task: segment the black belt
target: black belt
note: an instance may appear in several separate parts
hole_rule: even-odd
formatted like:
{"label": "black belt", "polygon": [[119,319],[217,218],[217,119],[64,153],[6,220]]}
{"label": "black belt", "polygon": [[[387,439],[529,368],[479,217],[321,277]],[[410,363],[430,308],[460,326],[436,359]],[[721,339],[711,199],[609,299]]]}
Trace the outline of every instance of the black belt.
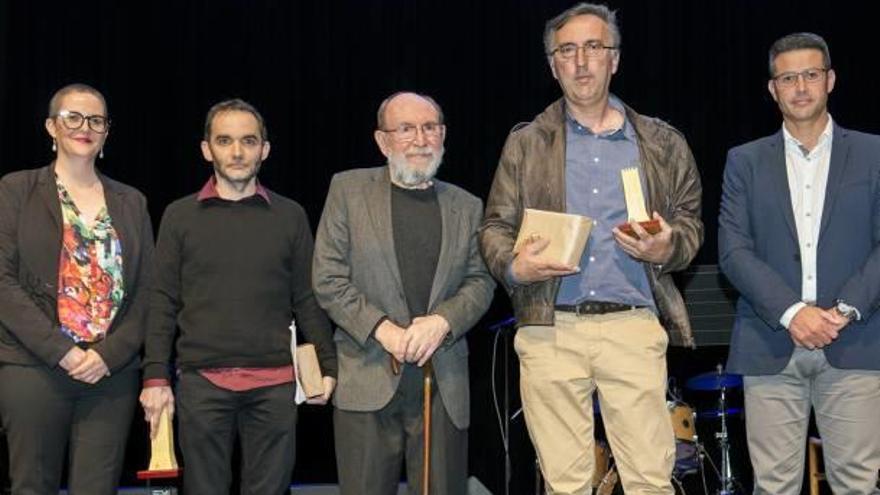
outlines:
{"label": "black belt", "polygon": [[598,315],[617,312],[626,311],[637,309],[643,307],[633,305],[609,302],[595,301],[585,301],[574,305],[556,305],[555,310],[574,313],[580,315]]}

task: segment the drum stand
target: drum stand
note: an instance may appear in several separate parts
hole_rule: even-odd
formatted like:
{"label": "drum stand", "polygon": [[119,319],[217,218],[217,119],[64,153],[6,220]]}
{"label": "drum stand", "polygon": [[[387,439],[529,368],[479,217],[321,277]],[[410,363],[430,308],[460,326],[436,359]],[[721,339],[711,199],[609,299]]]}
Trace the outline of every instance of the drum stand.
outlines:
{"label": "drum stand", "polygon": [[[743,381],[741,375],[725,373],[722,365],[718,364],[715,371],[701,374],[691,378],[687,382],[687,388],[698,391],[719,391],[718,411],[706,411],[712,417],[721,419],[721,430],[714,435],[718,442],[721,460],[721,467],[720,472],[715,466],[710,456],[703,456],[704,448],[698,441],[697,445],[700,452],[700,460],[707,458],[718,476],[720,487],[716,495],[735,495],[737,486],[742,492],[742,488],[733,476],[730,459],[730,447],[727,423],[727,417],[731,414],[735,414],[734,410],[728,410],[726,394],[728,388],[743,387]],[[705,474],[701,461],[701,470],[703,477]]]}
{"label": "drum stand", "polygon": [[732,495],[735,493],[734,486],[735,480],[731,470],[730,453],[730,446],[728,434],[727,423],[726,387],[722,386],[720,389],[719,408],[719,415],[721,423],[721,431],[715,434],[715,437],[718,441],[721,457],[720,488],[717,495]]}

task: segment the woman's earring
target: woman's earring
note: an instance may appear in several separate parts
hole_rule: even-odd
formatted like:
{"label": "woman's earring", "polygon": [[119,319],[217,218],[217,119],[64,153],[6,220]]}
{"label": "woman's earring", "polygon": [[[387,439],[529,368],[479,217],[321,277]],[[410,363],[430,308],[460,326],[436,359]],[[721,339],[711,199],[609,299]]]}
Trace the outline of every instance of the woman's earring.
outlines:
{"label": "woman's earring", "polygon": [[57,152],[57,146],[56,141],[53,137],[52,144],[52,148],[51,148],[53,152]]}
{"label": "woman's earring", "polygon": [[99,153],[99,158],[102,159],[104,158],[104,152],[102,147]]}

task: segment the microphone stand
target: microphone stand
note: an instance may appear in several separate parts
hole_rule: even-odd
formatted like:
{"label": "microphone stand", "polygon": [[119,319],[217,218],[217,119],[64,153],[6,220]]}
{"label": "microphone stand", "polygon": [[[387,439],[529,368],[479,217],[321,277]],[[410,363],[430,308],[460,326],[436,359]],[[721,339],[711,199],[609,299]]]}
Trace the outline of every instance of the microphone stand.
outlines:
{"label": "microphone stand", "polygon": [[503,352],[503,417],[504,419],[502,427],[503,434],[504,464],[504,494],[509,495],[510,491],[510,484],[512,476],[511,462],[509,450],[510,413],[509,372],[509,334],[510,330],[514,329],[516,320],[513,316],[495,324],[489,327],[490,331],[501,332]]}

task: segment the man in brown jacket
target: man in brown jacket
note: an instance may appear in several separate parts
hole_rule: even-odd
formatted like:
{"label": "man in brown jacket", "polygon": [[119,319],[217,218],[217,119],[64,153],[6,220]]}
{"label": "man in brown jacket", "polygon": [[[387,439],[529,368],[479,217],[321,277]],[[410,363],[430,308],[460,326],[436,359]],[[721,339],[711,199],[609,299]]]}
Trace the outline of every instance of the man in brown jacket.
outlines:
{"label": "man in brown jacket", "polygon": [[[620,36],[613,12],[603,5],[579,4],[547,22],[544,40],[550,68],[564,95],[530,123],[512,132],[504,147],[488,202],[480,239],[482,251],[490,270],[505,286],[511,297],[519,329],[514,343],[521,362],[521,392],[528,429],[538,455],[549,494],[588,494],[594,468],[592,394],[597,389],[606,430],[626,493],[673,493],[670,481],[674,458],[674,437],[665,402],[667,343],[694,346],[683,300],[669,273],[687,267],[703,240],[703,227],[700,218],[701,185],[693,157],[681,133],[663,122],[637,114],[609,92],[611,78],[618,68]],[[558,265],[541,257],[549,239],[534,239],[515,254],[512,250],[525,207],[584,215],[595,221],[589,242],[578,266]],[[645,195],[645,207],[659,224],[659,232],[652,235],[632,221],[633,238],[618,228],[629,220],[621,182],[621,169],[637,167]]]}

